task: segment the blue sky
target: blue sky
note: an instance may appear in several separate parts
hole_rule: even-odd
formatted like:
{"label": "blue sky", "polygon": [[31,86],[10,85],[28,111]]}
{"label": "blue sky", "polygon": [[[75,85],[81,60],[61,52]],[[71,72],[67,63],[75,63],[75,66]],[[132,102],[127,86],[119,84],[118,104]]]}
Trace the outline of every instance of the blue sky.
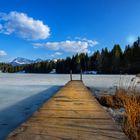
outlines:
{"label": "blue sky", "polygon": [[10,61],[16,57],[23,57],[31,59],[41,58],[43,59],[64,58],[78,52],[86,52],[90,54],[96,50],[106,47],[109,49],[111,49],[115,43],[119,43],[124,50],[125,45],[130,44],[140,35],[140,0],[1,0],[0,3],[0,61]]}

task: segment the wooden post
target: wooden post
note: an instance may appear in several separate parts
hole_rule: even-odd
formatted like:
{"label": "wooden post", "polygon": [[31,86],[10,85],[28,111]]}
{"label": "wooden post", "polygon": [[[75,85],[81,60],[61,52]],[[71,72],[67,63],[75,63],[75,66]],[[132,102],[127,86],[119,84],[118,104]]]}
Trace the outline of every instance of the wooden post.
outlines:
{"label": "wooden post", "polygon": [[82,80],[82,70],[81,68],[80,77],[81,82]]}
{"label": "wooden post", "polygon": [[70,79],[72,82],[72,70],[70,70]]}

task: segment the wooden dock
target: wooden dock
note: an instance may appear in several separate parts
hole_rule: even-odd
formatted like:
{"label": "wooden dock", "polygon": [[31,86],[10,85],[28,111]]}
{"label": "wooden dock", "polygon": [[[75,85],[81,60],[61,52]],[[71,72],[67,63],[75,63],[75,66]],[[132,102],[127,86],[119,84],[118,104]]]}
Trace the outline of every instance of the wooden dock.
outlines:
{"label": "wooden dock", "polygon": [[31,118],[24,123],[7,137],[7,140],[126,140],[127,138],[122,131],[117,126],[110,116],[102,107],[91,93],[85,86],[82,81],[70,81],[48,101],[36,112],[35,112]]}

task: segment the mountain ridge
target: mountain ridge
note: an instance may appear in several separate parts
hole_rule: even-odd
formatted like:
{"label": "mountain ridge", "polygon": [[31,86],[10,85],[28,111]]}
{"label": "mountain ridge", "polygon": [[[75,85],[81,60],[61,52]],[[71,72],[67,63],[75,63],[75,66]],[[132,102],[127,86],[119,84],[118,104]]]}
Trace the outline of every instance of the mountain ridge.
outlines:
{"label": "mountain ridge", "polygon": [[21,57],[18,57],[16,58],[9,63],[13,66],[17,66],[22,65],[35,63],[43,61],[42,59],[38,58],[34,60],[29,59]]}

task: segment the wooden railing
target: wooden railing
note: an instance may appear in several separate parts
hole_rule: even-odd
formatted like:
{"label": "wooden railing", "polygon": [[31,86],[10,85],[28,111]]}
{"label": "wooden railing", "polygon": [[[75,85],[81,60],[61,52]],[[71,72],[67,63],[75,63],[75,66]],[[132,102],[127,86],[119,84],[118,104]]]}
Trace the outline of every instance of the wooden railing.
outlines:
{"label": "wooden railing", "polygon": [[[73,80],[72,75],[72,70],[70,70],[70,81],[72,81]],[[80,75],[80,79],[82,82],[83,79],[82,74],[82,70],[81,68]]]}

